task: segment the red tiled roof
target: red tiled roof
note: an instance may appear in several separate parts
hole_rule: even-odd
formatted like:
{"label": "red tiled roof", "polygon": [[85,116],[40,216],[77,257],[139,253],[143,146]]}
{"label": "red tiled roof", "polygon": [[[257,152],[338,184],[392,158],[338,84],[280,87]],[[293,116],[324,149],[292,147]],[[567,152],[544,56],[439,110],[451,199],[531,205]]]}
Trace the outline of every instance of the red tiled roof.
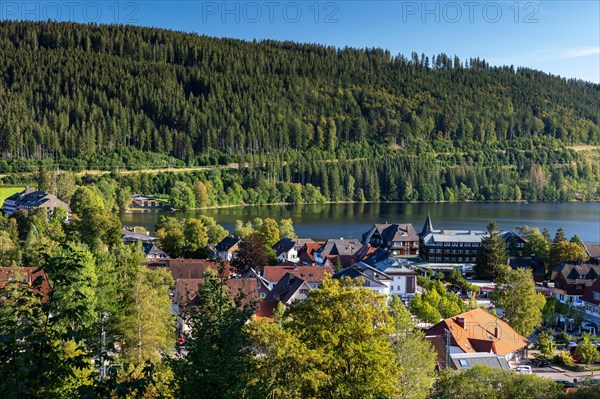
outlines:
{"label": "red tiled roof", "polygon": [[309,283],[321,283],[324,279],[326,273],[332,276],[333,272],[332,267],[326,266],[322,267],[312,266],[266,266],[264,269],[264,278],[271,283],[278,283],[286,273],[290,273],[297,277],[301,278]]}
{"label": "red tiled roof", "polygon": [[0,289],[4,289],[10,277],[22,282],[26,278],[26,283],[30,285],[39,277],[42,277],[41,284],[38,289],[38,293],[45,295],[51,290],[45,272],[41,269],[34,267],[0,267]]}
{"label": "red tiled roof", "polygon": [[[235,299],[241,292],[244,296],[242,301],[242,305],[248,305],[257,302],[259,297],[256,285],[256,278],[233,278],[227,280],[227,290],[231,299]],[[198,293],[200,288],[204,283],[204,278],[194,278],[192,279],[178,279],[176,282],[176,290],[177,294],[176,303],[181,307],[195,306]]]}
{"label": "red tiled roof", "polygon": [[[216,270],[218,271],[221,266],[219,262],[212,261],[207,259],[166,259],[158,261],[142,263],[153,270],[162,267],[167,268],[171,273],[174,280],[185,279],[200,279],[204,277],[204,273],[209,269]],[[228,262],[223,262],[224,267],[222,277],[228,277],[230,273]]]}
{"label": "red tiled roof", "polygon": [[257,319],[261,319],[265,318],[271,321],[273,320],[274,311],[279,301],[273,300],[263,300],[258,303],[258,308],[255,316]]}
{"label": "red tiled roof", "polygon": [[496,317],[483,309],[479,308],[451,318],[446,319],[427,330],[426,335],[445,335],[448,329],[452,335],[453,341],[453,345],[457,346],[465,353],[487,352],[491,349],[493,353],[503,356],[517,351],[527,346],[528,341],[511,328],[506,322]]}

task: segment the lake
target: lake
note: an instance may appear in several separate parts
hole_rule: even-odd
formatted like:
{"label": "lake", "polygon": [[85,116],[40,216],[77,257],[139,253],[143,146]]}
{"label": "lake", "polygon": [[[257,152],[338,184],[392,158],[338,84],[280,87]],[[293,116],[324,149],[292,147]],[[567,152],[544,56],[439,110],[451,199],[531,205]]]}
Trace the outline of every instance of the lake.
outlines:
{"label": "lake", "polygon": [[600,203],[358,203],[353,204],[312,204],[249,206],[184,212],[136,211],[121,213],[121,219],[124,226],[145,226],[150,232],[161,214],[183,218],[203,214],[213,217],[232,233],[236,220],[251,220],[257,217],[278,219],[289,218],[293,219],[296,233],[301,237],[309,237],[316,240],[323,240],[329,238],[358,238],[375,223],[412,223],[416,231],[420,232],[429,211],[435,228],[485,230],[490,220],[495,220],[501,229],[510,230],[523,225],[540,228],[547,227],[553,236],[557,228],[562,227],[569,238],[577,233],[585,243],[600,243]]}

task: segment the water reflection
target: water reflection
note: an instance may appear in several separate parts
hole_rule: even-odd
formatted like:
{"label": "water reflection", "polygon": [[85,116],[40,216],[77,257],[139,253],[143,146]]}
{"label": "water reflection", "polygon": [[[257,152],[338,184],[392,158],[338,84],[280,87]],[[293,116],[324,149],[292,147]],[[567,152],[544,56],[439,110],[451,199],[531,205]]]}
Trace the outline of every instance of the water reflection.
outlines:
{"label": "water reflection", "polygon": [[[600,243],[600,203],[547,203],[525,204],[503,203],[418,203],[356,203],[352,204],[304,204],[238,207],[196,211],[167,213],[176,217],[192,217],[198,214],[210,215],[232,232],[236,219],[251,220],[257,217],[286,218],[292,218],[298,235],[319,239],[334,237],[359,238],[372,224],[384,222],[412,223],[419,232],[429,211],[435,227],[453,229],[484,229],[490,220],[496,220],[502,229],[511,230],[518,226],[527,225],[540,228],[546,227],[553,233],[559,227],[563,227],[569,237],[576,233],[586,242]],[[156,212],[128,212],[121,215],[124,226],[142,225],[151,230],[162,213]]]}

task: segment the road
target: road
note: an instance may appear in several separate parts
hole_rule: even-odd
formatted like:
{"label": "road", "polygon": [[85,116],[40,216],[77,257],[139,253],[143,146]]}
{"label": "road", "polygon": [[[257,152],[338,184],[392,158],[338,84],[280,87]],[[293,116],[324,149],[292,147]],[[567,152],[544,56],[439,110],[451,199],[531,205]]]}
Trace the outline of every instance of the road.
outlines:
{"label": "road", "polygon": [[[574,372],[563,369],[560,367],[553,365],[549,367],[539,367],[532,365],[532,373],[541,377],[548,378],[554,380],[565,380],[573,382],[574,380],[581,381],[587,378],[592,377],[591,372]],[[595,371],[593,377],[595,379],[600,379],[600,371]]]}

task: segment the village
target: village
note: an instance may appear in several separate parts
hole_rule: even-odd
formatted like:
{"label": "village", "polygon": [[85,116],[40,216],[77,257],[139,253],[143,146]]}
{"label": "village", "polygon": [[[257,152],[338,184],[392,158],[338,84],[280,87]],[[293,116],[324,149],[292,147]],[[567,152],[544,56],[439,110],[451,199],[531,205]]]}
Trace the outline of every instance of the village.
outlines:
{"label": "village", "polygon": [[[162,228],[152,234],[141,227],[121,227],[121,242],[126,245],[139,245],[146,256],[142,266],[152,270],[165,270],[173,277],[169,292],[176,324],[178,352],[185,354],[187,340],[191,333],[189,322],[190,313],[198,306],[198,295],[209,270],[215,272],[224,283],[231,298],[242,298],[242,303],[253,306],[255,319],[273,321],[278,313],[296,301],[304,301],[312,290],[318,290],[326,279],[357,279],[362,287],[382,296],[399,298],[411,312],[413,319],[437,353],[436,370],[463,370],[480,364],[526,374],[535,373],[559,382],[567,389],[575,389],[578,380],[592,378],[597,366],[577,367],[583,360],[577,350],[580,341],[593,338],[592,345],[599,351],[598,331],[600,324],[600,245],[579,243],[575,238],[568,243],[559,230],[552,246],[582,250],[554,252],[541,256],[531,252],[540,236],[539,231],[522,229],[519,233],[497,230],[492,222],[487,230],[452,230],[437,227],[429,214],[418,232],[411,224],[383,223],[366,226],[361,239],[332,238],[324,241],[296,237],[291,223],[269,219],[239,225],[234,234],[226,236],[204,250],[205,258],[172,256],[160,246],[169,243]],[[502,318],[505,310],[497,306],[492,296],[507,289],[507,283],[489,273],[482,279],[481,256],[491,256],[486,251],[493,236],[500,243],[507,270],[525,270],[538,293],[554,306],[549,312],[544,305],[543,320],[536,321],[533,333],[524,337]],[[24,192],[9,197],[3,205],[4,213],[27,212],[40,208],[53,215],[61,207],[67,220],[72,209],[53,195],[27,188]],[[33,267],[1,267],[0,286],[18,277],[25,283],[31,283],[45,272]],[[147,202],[152,197],[133,196],[133,205],[142,200],[141,206],[162,206]],[[550,334],[550,349],[542,348],[540,336]],[[116,355],[119,351],[119,342],[107,351]],[[556,364],[550,355],[557,353],[562,364]],[[257,238],[257,230],[263,234],[262,240]],[[560,262],[548,256],[561,257]]]}
{"label": "village", "polygon": [[[534,371],[560,382],[568,389],[574,387],[578,379],[587,378],[591,372],[572,372],[559,367],[547,368],[551,364],[531,356],[538,354],[536,341],[542,325],[529,337],[522,337],[507,323],[498,317],[504,310],[495,308],[489,299],[497,284],[491,280],[477,279],[474,269],[484,238],[490,234],[483,230],[458,230],[436,229],[429,215],[419,233],[411,224],[382,223],[371,226],[360,239],[333,238],[325,241],[314,241],[309,238],[281,238],[272,247],[277,257],[277,263],[240,268],[237,261],[243,239],[232,236],[226,237],[213,247],[211,259],[172,259],[155,244],[157,238],[123,228],[123,242],[142,241],[147,257],[146,265],[151,268],[164,268],[170,271],[176,283],[171,289],[180,345],[185,346],[185,337],[189,330],[186,324],[186,309],[193,307],[206,269],[217,270],[226,281],[232,298],[242,292],[246,300],[257,302],[255,318],[273,320],[275,309],[306,299],[308,292],[319,288],[325,278],[341,279],[346,277],[361,280],[362,287],[389,297],[399,297],[411,310],[411,300],[427,291],[419,283],[422,279],[441,281],[445,289],[471,306],[470,310],[438,321],[415,319],[438,354],[437,370],[451,368],[460,370],[479,364],[527,373]],[[553,320],[544,321],[544,327],[553,330],[557,337],[580,336],[584,333],[597,337],[600,317],[600,244],[584,244],[586,259],[566,260],[550,271],[542,258],[525,252],[527,241],[514,232],[499,232],[509,254],[507,266],[514,270],[523,269],[530,272],[538,293],[561,304],[565,314],[553,314]],[[556,341],[556,349],[565,349],[574,355],[577,347],[576,338],[571,337],[568,341]],[[600,352],[600,340],[592,342]],[[582,362],[576,354],[573,361]]]}

